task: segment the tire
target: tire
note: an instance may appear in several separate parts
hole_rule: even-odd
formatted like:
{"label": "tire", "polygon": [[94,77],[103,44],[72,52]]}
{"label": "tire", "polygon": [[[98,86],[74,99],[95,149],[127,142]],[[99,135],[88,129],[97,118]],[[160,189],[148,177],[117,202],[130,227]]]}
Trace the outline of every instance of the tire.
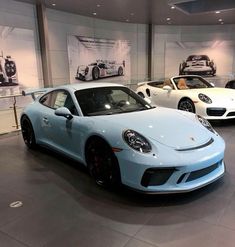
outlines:
{"label": "tire", "polygon": [[21,128],[23,139],[26,145],[29,149],[35,149],[37,146],[36,142],[35,135],[31,122],[27,116],[23,116],[21,120]]}
{"label": "tire", "polygon": [[99,68],[98,67],[94,67],[92,70],[92,76],[93,80],[98,80],[100,75]]}
{"label": "tire", "polygon": [[179,103],[178,105],[178,109],[181,110],[190,112],[195,113],[195,108],[194,104],[191,100],[186,98],[187,99],[182,99]]}
{"label": "tire", "polygon": [[95,180],[96,184],[105,188],[110,188],[117,187],[121,182],[119,164],[118,166],[118,161],[111,148],[106,142],[99,138],[94,138],[90,140],[86,146],[86,160],[88,169],[90,174],[93,178]]}
{"label": "tire", "polygon": [[118,71],[118,75],[121,76],[123,75],[123,68],[121,67],[119,67]]}
{"label": "tire", "polygon": [[180,63],[179,68],[179,75],[182,75],[182,65]]}
{"label": "tire", "polygon": [[5,78],[4,78],[3,74],[0,74],[0,82],[3,83],[5,82]]}
{"label": "tire", "polygon": [[145,98],[144,94],[142,92],[138,92],[138,95],[143,98]]}

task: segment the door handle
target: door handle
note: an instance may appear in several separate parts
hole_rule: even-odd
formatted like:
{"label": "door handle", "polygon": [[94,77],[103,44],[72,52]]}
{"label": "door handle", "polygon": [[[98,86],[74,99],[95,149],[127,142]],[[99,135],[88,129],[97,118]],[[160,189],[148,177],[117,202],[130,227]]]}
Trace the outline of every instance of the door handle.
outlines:
{"label": "door handle", "polygon": [[50,123],[49,122],[47,118],[45,117],[43,117],[43,122],[46,124]]}

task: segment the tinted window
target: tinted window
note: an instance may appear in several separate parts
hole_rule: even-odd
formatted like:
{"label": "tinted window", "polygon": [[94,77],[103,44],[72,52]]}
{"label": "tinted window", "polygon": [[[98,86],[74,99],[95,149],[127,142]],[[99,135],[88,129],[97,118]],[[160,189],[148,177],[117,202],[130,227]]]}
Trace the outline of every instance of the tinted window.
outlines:
{"label": "tinted window", "polygon": [[38,101],[42,104],[53,109],[56,109],[60,107],[67,107],[70,111],[72,114],[77,115],[77,111],[71,96],[69,93],[64,90],[56,90],[54,91],[49,93],[41,97],[42,98]]}
{"label": "tinted window", "polygon": [[194,61],[205,60],[209,61],[209,57],[205,55],[191,55],[193,56],[189,56],[186,61]]}
{"label": "tinted window", "polygon": [[140,97],[133,92],[129,89],[124,87],[102,87],[100,88],[94,88],[75,91],[75,95],[82,111],[85,116],[107,115],[118,114],[128,112],[138,111],[145,110],[152,108],[151,106]]}
{"label": "tinted window", "polygon": [[182,77],[180,78],[175,78],[174,81],[177,87],[178,88],[179,88],[178,86],[178,82],[179,82],[181,78],[183,78],[185,82],[188,89],[206,88],[210,88],[213,87],[211,84],[204,79],[200,77]]}

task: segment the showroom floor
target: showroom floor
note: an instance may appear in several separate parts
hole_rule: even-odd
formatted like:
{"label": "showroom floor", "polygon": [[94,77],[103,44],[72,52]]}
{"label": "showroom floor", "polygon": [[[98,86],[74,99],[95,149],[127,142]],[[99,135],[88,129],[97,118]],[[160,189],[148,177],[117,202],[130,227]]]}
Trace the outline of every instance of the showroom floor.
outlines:
{"label": "showroom floor", "polygon": [[[118,191],[106,191],[96,186],[87,174],[85,169],[75,162],[59,156],[43,149],[32,151],[26,150],[20,134],[0,135],[0,246],[9,247],[37,246],[64,247],[123,247],[190,247],[235,247],[235,120],[224,123],[215,123],[216,129],[225,139],[227,146],[225,157],[227,168],[226,176],[216,183],[192,193],[180,195],[161,195],[150,196],[138,194],[123,188]],[[11,202],[22,201],[22,207],[10,207]],[[14,203],[16,206],[20,203]]]}

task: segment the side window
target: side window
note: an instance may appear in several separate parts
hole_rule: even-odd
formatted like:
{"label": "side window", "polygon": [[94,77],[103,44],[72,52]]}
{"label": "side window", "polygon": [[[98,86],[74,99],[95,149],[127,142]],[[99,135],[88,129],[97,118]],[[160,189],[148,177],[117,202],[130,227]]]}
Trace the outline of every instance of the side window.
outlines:
{"label": "side window", "polygon": [[39,102],[44,105],[48,107],[52,107],[51,106],[52,93],[49,93],[45,95],[40,98]]}
{"label": "side window", "polygon": [[73,101],[71,96],[68,92],[64,105],[64,107],[68,108],[73,115],[78,115],[78,113]]}
{"label": "side window", "polygon": [[52,107],[53,109],[57,109],[58,108],[63,107],[65,106],[65,102],[68,96],[67,92],[63,91],[56,91],[55,94],[56,92],[54,103]]}
{"label": "side window", "polygon": [[56,95],[54,103],[54,107],[52,108],[56,109],[60,107],[64,107],[68,108],[73,115],[78,115],[78,113],[75,106],[71,96],[69,93],[63,90],[59,91],[56,91]]}
{"label": "side window", "polygon": [[57,90],[43,96],[40,100],[39,102],[44,105],[53,109],[56,109],[60,107],[64,107],[68,108],[73,115],[78,115],[78,113],[75,106],[71,96],[69,93],[64,90]]}

